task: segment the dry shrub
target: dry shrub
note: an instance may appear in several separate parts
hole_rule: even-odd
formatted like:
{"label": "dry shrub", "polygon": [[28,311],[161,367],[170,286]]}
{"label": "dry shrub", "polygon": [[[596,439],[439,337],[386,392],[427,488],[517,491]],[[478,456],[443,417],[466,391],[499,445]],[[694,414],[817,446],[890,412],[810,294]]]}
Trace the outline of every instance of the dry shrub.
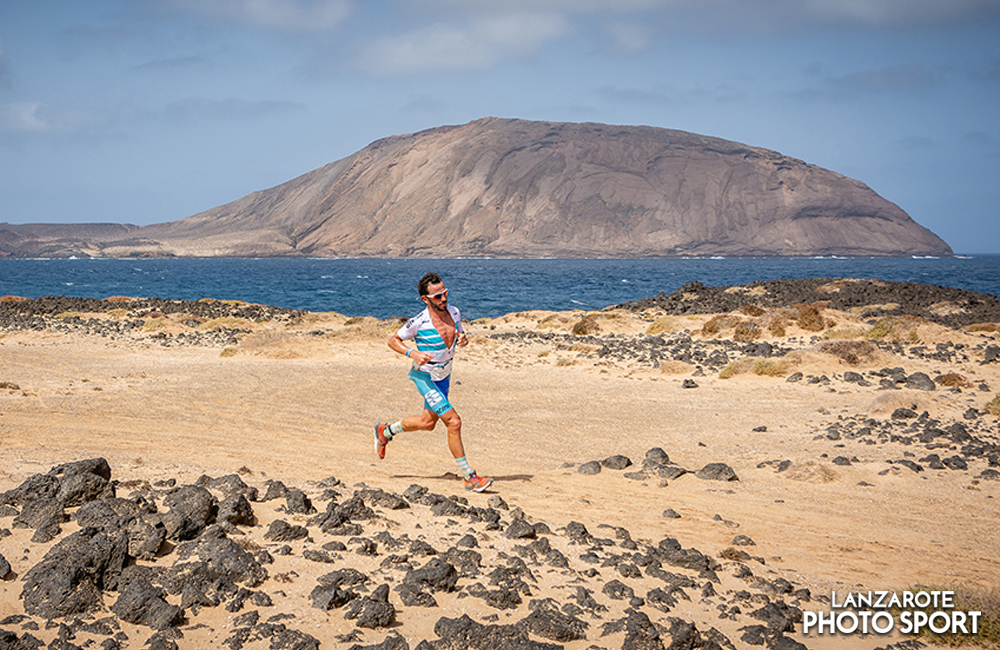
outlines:
{"label": "dry shrub", "polygon": [[235,348],[229,347],[225,347],[220,354],[220,357],[225,358],[235,357],[237,351]]}
{"label": "dry shrub", "polygon": [[571,330],[572,334],[579,336],[595,334],[601,331],[600,325],[597,319],[594,315],[588,315],[572,326]]}
{"label": "dry shrub", "polygon": [[727,547],[720,552],[719,557],[723,559],[734,561],[746,561],[750,556],[744,551],[731,547]]}
{"label": "dry shrub", "polygon": [[688,374],[693,371],[694,366],[691,364],[675,360],[667,360],[665,361],[661,361],[659,367],[659,372],[663,374],[670,375]]}
{"label": "dry shrub", "polygon": [[784,337],[786,334],[786,323],[779,321],[774,321],[769,325],[768,330],[773,336],[778,337]]}
{"label": "dry shrub", "polygon": [[866,338],[873,340],[881,340],[887,338],[891,338],[895,331],[896,319],[892,317],[887,317],[878,320],[865,334]]}
{"label": "dry shrub", "polygon": [[880,319],[865,333],[865,337],[871,340],[882,340],[916,342],[919,338],[916,326],[928,322],[920,317],[912,316],[901,316],[899,317],[885,317]]}
{"label": "dry shrub", "polygon": [[745,304],[739,308],[739,311],[744,314],[753,317],[760,317],[766,313],[765,309],[755,304]]}
{"label": "dry shrub", "polygon": [[325,335],[331,338],[348,341],[366,341],[385,340],[390,334],[398,329],[401,320],[394,318],[382,320],[371,317],[359,317],[348,319],[343,328]]}
{"label": "dry shrub", "polygon": [[207,297],[196,300],[200,303],[211,304],[218,303],[231,306],[245,306],[253,304],[245,301],[230,299],[218,299]]}
{"label": "dry shrub", "polygon": [[820,352],[833,355],[839,358],[849,365],[856,366],[862,363],[873,361],[877,358],[878,347],[866,340],[859,341],[847,340],[832,340],[820,343],[818,348]]}
{"label": "dry shrub", "polygon": [[756,340],[762,336],[761,328],[754,322],[749,321],[741,323],[736,327],[733,335],[733,339],[740,342]]}
{"label": "dry shrub", "polygon": [[104,299],[105,302],[114,303],[125,303],[132,302],[137,299],[133,297],[127,296],[114,295],[116,296],[110,296]]}
{"label": "dry shrub", "polygon": [[546,329],[555,328],[559,328],[567,326],[572,322],[572,319],[565,315],[556,313],[558,314],[553,314],[544,318],[538,323],[537,327]]}
{"label": "dry shrub", "polygon": [[568,366],[575,365],[576,361],[572,359],[566,358],[558,358],[555,365],[558,367]]}
{"label": "dry shrub", "polygon": [[965,329],[966,331],[971,333],[978,332],[996,332],[998,328],[996,323],[988,322],[983,323],[979,323],[968,325]]}
{"label": "dry shrub", "polygon": [[984,410],[994,416],[1000,417],[1000,393],[984,407]]}
{"label": "dry shrub", "polygon": [[791,324],[791,319],[787,310],[777,310],[769,312],[759,319],[759,324],[770,332],[774,336],[783,338],[786,334],[786,328]]}
{"label": "dry shrub", "polygon": [[734,328],[743,322],[739,317],[728,314],[721,314],[711,318],[703,324],[701,331],[702,335],[713,335],[729,329]]}
{"label": "dry shrub", "polygon": [[199,325],[197,329],[210,330],[217,328],[242,329],[252,329],[252,324],[249,320],[241,318],[228,316],[211,319]]}
{"label": "dry shrub", "polygon": [[152,317],[154,318],[148,318],[143,324],[141,329],[145,331],[161,331],[169,325],[169,319],[165,316]]}
{"label": "dry shrub", "polygon": [[886,303],[882,304],[873,304],[862,306],[856,306],[849,309],[850,313],[860,318],[866,319],[880,316],[886,312],[893,312],[899,310],[900,306],[898,303]]}
{"label": "dry shrub", "polygon": [[319,337],[298,335],[293,333],[274,331],[266,331],[251,334],[244,337],[241,341],[239,347],[239,354],[250,354],[273,359],[280,359],[284,360],[306,358],[323,354],[329,347],[328,343]]}
{"label": "dry shrub", "polygon": [[666,333],[671,333],[674,331],[672,318],[663,316],[656,319],[654,321],[646,330],[646,335],[653,336]]}
{"label": "dry shrub", "polygon": [[829,340],[854,339],[864,338],[865,330],[858,327],[845,327],[827,331],[824,333],[823,338]]}
{"label": "dry shrub", "polygon": [[752,362],[746,359],[742,359],[728,364],[719,372],[719,379],[728,379],[733,377],[750,371],[752,367]]}
{"label": "dry shrub", "polygon": [[27,298],[11,295],[0,296],[0,303],[11,303],[22,302],[28,299]]}
{"label": "dry shrub", "polygon": [[759,359],[753,362],[752,371],[757,375],[761,376],[778,377],[785,376],[789,370],[799,363],[799,359],[792,357],[783,357],[775,359]]}
{"label": "dry shrub", "polygon": [[817,303],[796,305],[797,315],[796,319],[799,327],[804,330],[818,332],[827,328],[827,322],[823,317],[821,313],[828,303],[822,302]]}
{"label": "dry shrub", "polygon": [[972,384],[967,378],[960,374],[952,372],[942,375],[935,380],[937,384],[950,387],[970,387]]}
{"label": "dry shrub", "polygon": [[752,373],[759,376],[778,377],[783,376],[800,361],[793,357],[783,357],[775,359],[746,358],[730,363],[719,372],[719,379],[728,379],[741,374]]}

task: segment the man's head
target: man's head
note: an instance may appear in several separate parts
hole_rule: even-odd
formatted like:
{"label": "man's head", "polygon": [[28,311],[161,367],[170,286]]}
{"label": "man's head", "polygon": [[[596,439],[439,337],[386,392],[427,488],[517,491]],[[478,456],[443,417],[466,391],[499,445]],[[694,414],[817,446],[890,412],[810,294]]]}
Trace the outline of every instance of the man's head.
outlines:
{"label": "man's head", "polygon": [[447,308],[447,290],[444,285],[443,280],[435,273],[428,273],[418,282],[418,288],[422,301],[426,303],[430,308],[442,313]]}
{"label": "man's head", "polygon": [[439,275],[430,271],[420,279],[418,283],[418,290],[421,297],[428,295],[428,293],[434,293],[427,290],[431,284],[443,284],[443,281]]}

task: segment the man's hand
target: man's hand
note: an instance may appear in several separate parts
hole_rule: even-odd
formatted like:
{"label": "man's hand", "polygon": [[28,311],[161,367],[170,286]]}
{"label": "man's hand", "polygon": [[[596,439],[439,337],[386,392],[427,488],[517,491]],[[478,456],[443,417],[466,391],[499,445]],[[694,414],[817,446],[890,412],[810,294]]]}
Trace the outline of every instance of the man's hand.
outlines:
{"label": "man's hand", "polygon": [[469,343],[468,338],[464,332],[462,332],[457,334],[458,338],[457,343],[458,347],[464,347]]}
{"label": "man's hand", "polygon": [[433,359],[433,355],[429,352],[412,349],[408,356],[411,359],[418,365],[423,365],[429,363]]}

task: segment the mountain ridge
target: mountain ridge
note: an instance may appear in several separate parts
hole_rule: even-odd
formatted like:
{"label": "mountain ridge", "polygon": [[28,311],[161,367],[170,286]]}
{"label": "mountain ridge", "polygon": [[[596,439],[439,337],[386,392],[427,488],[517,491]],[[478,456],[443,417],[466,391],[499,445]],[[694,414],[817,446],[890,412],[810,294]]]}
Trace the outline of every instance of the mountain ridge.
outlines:
{"label": "mountain ridge", "polygon": [[[949,245],[861,182],[771,150],[713,137],[657,127],[533,121],[488,117],[460,125],[450,125],[379,139],[355,153],[276,186],[178,221],[133,228],[125,236],[80,238],[62,243],[82,255],[129,256],[508,257],[846,256],[952,255]],[[12,248],[0,225],[0,252]],[[39,236],[52,249],[61,243]]]}

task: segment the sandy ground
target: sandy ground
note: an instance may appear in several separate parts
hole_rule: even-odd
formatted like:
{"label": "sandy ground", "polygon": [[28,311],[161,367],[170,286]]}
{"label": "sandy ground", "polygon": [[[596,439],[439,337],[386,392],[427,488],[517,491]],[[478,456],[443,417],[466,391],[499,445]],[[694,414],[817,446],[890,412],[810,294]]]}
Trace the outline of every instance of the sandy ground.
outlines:
{"label": "sandy ground", "polygon": [[[751,570],[762,578],[784,577],[815,596],[800,607],[820,609],[832,590],[905,589],[918,585],[967,585],[986,589],[1000,585],[1000,482],[976,479],[988,464],[971,460],[969,469],[913,472],[885,462],[929,453],[920,446],[872,445],[820,437],[829,425],[860,415],[885,420],[902,405],[947,422],[961,422],[968,408],[983,409],[1000,388],[1000,364],[980,364],[981,356],[950,364],[889,355],[856,367],[814,349],[807,332],[788,332],[802,350],[794,370],[832,378],[828,386],[745,373],[725,380],[712,373],[692,377],[692,367],[670,362],[659,368],[595,358],[585,346],[576,350],[490,339],[497,331],[566,331],[580,314],[562,313],[563,329],[539,326],[550,314],[538,312],[468,324],[472,342],[457,359],[451,398],[463,417],[467,455],[473,467],[496,480],[489,494],[467,494],[455,478],[443,431],[405,434],[391,442],[386,459],[379,462],[372,449],[371,424],[418,412],[419,398],[405,376],[407,362],[385,346],[386,324],[320,313],[292,325],[259,326],[232,351],[196,346],[167,347],[141,336],[117,340],[47,331],[0,334],[0,380],[17,387],[0,390],[0,493],[59,463],[100,456],[109,460],[116,481],[175,479],[182,483],[239,472],[251,486],[273,479],[317,493],[317,482],[334,475],[349,488],[361,482],[399,494],[414,483],[485,508],[491,493],[555,530],[577,520],[598,536],[615,537],[601,526],[624,526],[635,540],[654,544],[667,536],[715,558],[740,534],[753,539]],[[271,575],[295,573],[274,608],[299,615],[297,626],[330,647],[349,646],[337,638],[355,628],[337,611],[312,610],[306,598],[315,577],[331,568],[303,561],[297,549],[268,568]],[[630,480],[617,470],[586,477],[575,470],[582,463],[624,453],[638,465],[651,447],[662,447],[673,462],[694,472],[711,461],[728,463],[740,478],[732,482],[700,480],[690,473],[662,486],[660,479]],[[438,609],[403,608],[398,629],[413,647],[421,639],[433,639],[436,619],[467,612],[479,621],[514,622],[528,613],[527,600],[517,611],[493,611],[479,599],[443,595]],[[863,371],[895,366],[931,374],[958,372],[972,383],[959,391],[880,390],[839,380],[845,370]],[[30,543],[32,531],[13,527],[8,517],[0,525],[11,532],[0,544],[15,573],[0,584],[0,619],[19,612],[20,578],[52,545]],[[385,513],[385,520],[365,531],[422,536],[441,545],[466,531],[467,524],[428,519],[427,510]],[[716,627],[741,648],[739,628],[757,620],[720,620],[716,606],[694,595],[669,615],[698,621],[699,628]],[[218,646],[231,613],[203,608],[178,643],[181,648]],[[928,325],[920,331],[921,342],[996,343],[996,333],[966,333]],[[809,647],[875,648],[900,638],[795,636]],[[599,637],[600,621],[592,621],[587,640],[565,644],[567,648],[621,647],[622,634]],[[264,548],[276,546],[261,538],[268,522],[280,516],[276,502],[254,504],[262,524],[246,532]],[[564,575],[541,573],[537,597],[566,598]],[[618,318],[603,330],[639,336],[651,322],[635,315]],[[509,552],[514,543],[499,532],[479,535],[483,553]],[[723,560],[721,595],[748,588]],[[672,327],[696,331],[708,317],[677,318]],[[123,625],[136,648],[151,631]],[[981,421],[997,443],[997,417],[983,414]],[[386,631],[363,631],[356,640],[376,644]],[[610,602],[606,621],[622,615],[624,604]],[[857,457],[849,467],[831,464],[834,456]],[[634,585],[641,595],[655,583],[645,577]],[[792,460],[791,469],[777,473],[773,460]],[[35,635],[47,641],[56,634],[43,626]],[[667,508],[679,513],[677,520],[662,516]],[[376,568],[379,558],[355,561]],[[840,324],[852,322],[850,314],[837,314]],[[693,377],[698,388],[682,388]]]}

